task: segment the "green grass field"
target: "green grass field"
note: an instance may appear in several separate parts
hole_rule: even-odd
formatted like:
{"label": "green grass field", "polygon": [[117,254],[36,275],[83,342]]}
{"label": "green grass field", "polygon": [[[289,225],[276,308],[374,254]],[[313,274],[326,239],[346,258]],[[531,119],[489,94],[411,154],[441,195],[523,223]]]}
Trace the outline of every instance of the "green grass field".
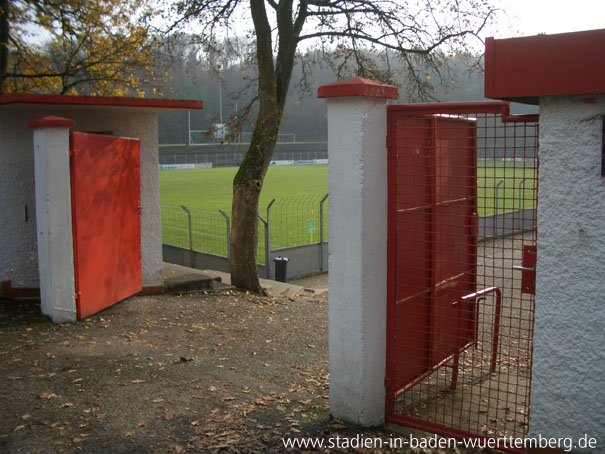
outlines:
{"label": "green grass field", "polygon": [[[211,169],[173,170],[160,172],[160,191],[162,210],[163,238],[165,243],[189,248],[187,216],[180,206],[185,205],[192,213],[192,225],[194,249],[219,255],[227,255],[226,221],[218,210],[222,210],[230,217],[232,194],[232,180],[238,168],[215,168]],[[269,168],[260,199],[259,214],[266,218],[266,207],[272,199],[277,199],[271,210],[271,248],[275,249],[319,242],[319,202],[328,191],[328,165],[309,165],[305,166],[278,166]],[[535,172],[533,168],[507,163],[486,161],[477,169],[478,211],[481,217],[495,214],[495,187],[504,178],[498,194],[498,212],[502,213],[519,209],[519,184],[525,179],[521,204],[526,209],[534,208],[535,188]],[[263,263],[264,231],[259,227],[259,263]],[[328,237],[327,226],[328,200],[324,206],[325,212],[324,225],[326,242]]]}
{"label": "green grass field", "polygon": [[[232,184],[237,168],[233,167],[222,168],[160,171],[160,185],[161,205],[166,206],[177,206],[184,205],[191,209],[216,210],[221,209],[227,212],[231,212],[232,192]],[[273,198],[296,197],[302,195],[323,195],[328,192],[328,165],[309,165],[307,166],[275,166],[268,169],[260,199],[260,213]]]}
{"label": "green grass field", "polygon": [[[232,180],[238,168],[217,168],[213,169],[173,170],[160,172],[160,191],[162,210],[163,243],[189,248],[187,216],[181,205],[186,206],[192,213],[193,249],[226,257],[227,251],[226,220],[218,210],[222,210],[230,217],[232,198]],[[328,165],[314,165],[312,166],[275,166],[268,169],[260,199],[259,214],[266,219],[267,205],[275,198],[271,211],[271,240],[270,245],[272,250],[298,245],[319,243],[320,219],[320,201],[328,191]],[[262,222],[259,222],[259,263],[264,263],[264,250],[265,236]],[[324,224],[326,230],[324,240],[328,240],[328,204],[326,200]]]}

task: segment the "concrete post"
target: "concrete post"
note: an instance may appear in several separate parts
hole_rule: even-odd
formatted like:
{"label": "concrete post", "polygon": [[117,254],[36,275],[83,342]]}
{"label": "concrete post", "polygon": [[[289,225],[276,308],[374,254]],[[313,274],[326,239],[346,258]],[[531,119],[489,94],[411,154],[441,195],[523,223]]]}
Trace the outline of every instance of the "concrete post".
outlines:
{"label": "concrete post", "polygon": [[386,311],[387,233],[387,198],[386,99],[397,99],[397,88],[358,78],[321,86],[318,91],[318,98],[328,98],[328,140],[330,207],[329,220],[330,237],[329,258],[329,339],[330,369],[330,405],[332,416],[365,427],[383,425],[385,413]]}
{"label": "concrete post", "polygon": [[36,215],[39,272],[40,278],[41,309],[43,314],[47,315],[56,323],[75,321],[77,317],[75,299],[71,198],[70,164],[69,157],[69,128],[76,125],[73,120],[53,116],[49,116],[28,123],[27,126],[34,129],[34,156]]}

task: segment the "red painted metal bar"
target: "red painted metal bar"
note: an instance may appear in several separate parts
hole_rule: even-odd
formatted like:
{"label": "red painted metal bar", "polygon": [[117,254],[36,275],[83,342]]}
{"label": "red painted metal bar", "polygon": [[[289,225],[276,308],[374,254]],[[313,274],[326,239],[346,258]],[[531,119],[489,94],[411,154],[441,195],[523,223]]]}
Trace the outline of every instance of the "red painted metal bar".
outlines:
{"label": "red painted metal bar", "polygon": [[[496,293],[496,311],[494,321],[494,331],[492,341],[492,356],[490,366],[490,372],[494,372],[497,364],[498,343],[500,324],[501,302],[501,290],[496,287],[492,287],[467,295],[463,296],[460,300],[453,302],[451,306],[456,306],[458,310],[457,323],[457,345],[459,345],[461,340],[461,335],[462,329],[460,321],[460,307],[463,307],[459,303],[463,301],[474,301],[477,306],[479,301],[485,300],[485,296],[491,293]],[[464,349],[455,351],[453,358],[453,367],[451,383],[451,389],[455,389],[457,384],[458,371],[459,367],[459,358],[461,353]],[[476,307],[474,312],[478,314]]]}
{"label": "red painted metal bar", "polygon": [[[462,297],[461,300],[466,301],[476,300],[477,298],[485,296],[491,293],[496,293],[496,308],[494,318],[494,330],[492,340],[492,355],[490,369],[491,373],[495,371],[497,363],[498,346],[498,342],[500,326],[502,295],[500,288],[496,287],[492,287]],[[452,304],[458,303],[456,302]]]}
{"label": "red painted metal bar", "polygon": [[535,123],[539,122],[539,114],[530,114],[516,115],[511,114],[507,115],[502,115],[502,123]]}
{"label": "red painted metal bar", "polygon": [[428,243],[427,249],[428,261],[431,265],[427,267],[427,282],[426,286],[430,289],[428,302],[429,310],[429,329],[430,337],[428,342],[429,352],[428,357],[430,362],[428,365],[435,363],[435,343],[434,334],[436,330],[436,324],[437,284],[435,265],[437,257],[437,247],[436,243],[437,235],[437,163],[437,128],[436,117],[432,116],[430,120],[429,173],[428,191],[430,196],[430,220],[427,231]]}
{"label": "red painted metal bar", "polygon": [[[439,104],[439,114],[482,114],[489,113],[500,114],[503,123],[513,123],[524,122],[531,123],[539,121],[539,114],[525,114],[519,115],[510,113],[510,103],[506,101],[489,101],[487,102],[442,103]],[[387,105],[388,111],[411,115],[436,115],[435,104],[421,104],[397,105]]]}
{"label": "red painted metal bar", "polygon": [[[389,189],[387,197],[388,210],[387,231],[387,328],[385,386],[385,400],[386,418],[391,417],[394,413],[394,398],[395,394],[391,382],[391,378],[394,373],[395,356],[394,351],[394,342],[388,340],[394,339],[396,329],[395,285],[396,281],[396,257],[395,253],[396,245],[397,216],[396,209],[396,191]],[[395,187],[397,182],[396,161],[397,150],[396,145],[395,125],[396,119],[395,115],[387,112],[387,176],[389,188]]]}
{"label": "red painted metal bar", "polygon": [[419,115],[454,114],[471,114],[486,113],[510,115],[510,103],[505,101],[487,101],[485,102],[440,103],[436,107],[436,104],[427,104],[421,103],[417,104],[397,105],[387,105],[387,112],[397,112],[402,114]]}
{"label": "red painted metal bar", "polygon": [[442,367],[451,367],[453,366],[447,363],[451,360],[453,355],[450,355],[442,360],[431,368],[413,380],[395,393],[396,396],[400,395],[412,388],[416,385],[420,383],[436,371]]}
{"label": "red painted metal bar", "polygon": [[[437,433],[443,436],[459,439],[488,440],[493,439],[493,438],[468,431],[457,429],[434,423],[409,417],[399,415],[395,415],[388,419],[389,421],[409,427],[418,429],[427,432]],[[512,447],[500,447],[499,450],[513,454],[526,454],[526,450]]]}

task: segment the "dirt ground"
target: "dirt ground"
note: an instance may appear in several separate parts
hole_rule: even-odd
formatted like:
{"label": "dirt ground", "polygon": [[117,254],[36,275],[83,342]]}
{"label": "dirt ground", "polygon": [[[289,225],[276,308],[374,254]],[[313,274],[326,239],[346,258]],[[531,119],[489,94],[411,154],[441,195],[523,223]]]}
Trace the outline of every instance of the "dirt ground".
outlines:
{"label": "dirt ground", "polygon": [[328,398],[327,293],[313,294],[292,298],[258,297],[236,291],[211,291],[197,294],[134,297],[79,323],[54,325],[41,315],[37,301],[0,300],[0,453],[105,453],[286,452],[281,438],[311,436],[390,436],[389,429],[363,430],[330,419]]}

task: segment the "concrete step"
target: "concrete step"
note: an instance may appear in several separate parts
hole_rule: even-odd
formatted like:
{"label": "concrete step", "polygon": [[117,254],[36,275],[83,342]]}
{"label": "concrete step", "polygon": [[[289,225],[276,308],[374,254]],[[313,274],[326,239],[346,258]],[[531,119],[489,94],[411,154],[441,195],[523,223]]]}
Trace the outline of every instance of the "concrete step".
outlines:
{"label": "concrete step", "polygon": [[212,276],[195,269],[173,264],[164,263],[164,293],[183,293],[203,290],[222,289],[229,287],[221,283],[220,277]]}

